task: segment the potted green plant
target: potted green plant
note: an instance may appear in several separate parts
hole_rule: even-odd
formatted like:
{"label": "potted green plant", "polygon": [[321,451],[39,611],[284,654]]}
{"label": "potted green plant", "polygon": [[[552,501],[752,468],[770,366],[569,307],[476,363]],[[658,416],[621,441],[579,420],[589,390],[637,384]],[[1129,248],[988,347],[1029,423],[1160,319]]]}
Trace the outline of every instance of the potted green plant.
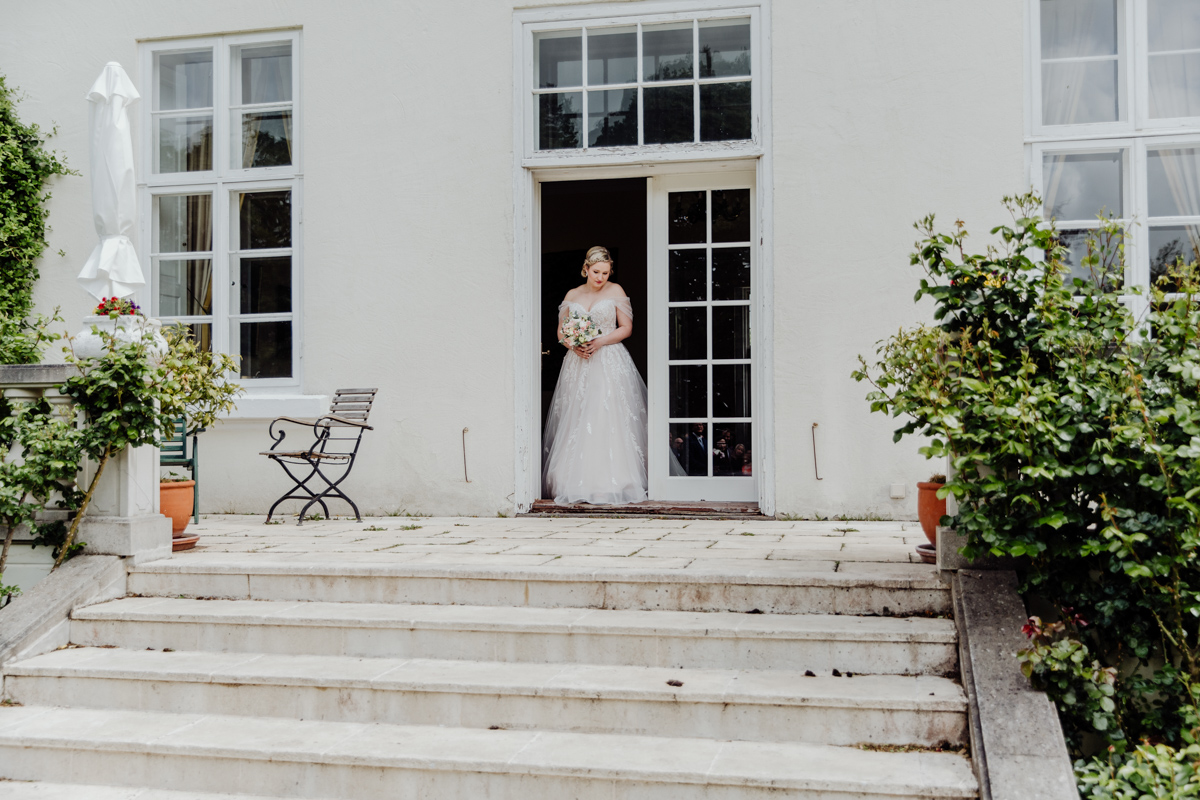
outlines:
{"label": "potted green plant", "polygon": [[107,462],[126,448],[156,443],[173,432],[176,418],[186,417],[190,431],[210,427],[235,406],[234,399],[243,389],[228,379],[238,366],[233,357],[201,349],[186,326],[177,325],[163,331],[163,336],[121,337],[113,332],[92,330],[100,335],[105,345],[97,356],[81,357],[68,350],[68,361],[79,366],[80,374],[69,379],[62,390],[83,414],[82,451],[98,465],[82,498],[56,562],[56,568],[70,550]]}
{"label": "potted green plant", "polygon": [[938,499],[938,491],[944,487],[946,479],[945,474],[935,473],[926,482],[917,482],[918,494],[917,499],[918,517],[924,533],[929,541],[928,545],[922,544],[917,546],[918,553],[925,563],[934,563],[936,559],[937,528],[942,517],[946,515],[946,498]]}
{"label": "potted green plant", "polygon": [[199,536],[183,536],[194,512],[194,494],[195,480],[173,473],[160,477],[160,513],[172,519],[173,550],[178,551],[193,548]]}

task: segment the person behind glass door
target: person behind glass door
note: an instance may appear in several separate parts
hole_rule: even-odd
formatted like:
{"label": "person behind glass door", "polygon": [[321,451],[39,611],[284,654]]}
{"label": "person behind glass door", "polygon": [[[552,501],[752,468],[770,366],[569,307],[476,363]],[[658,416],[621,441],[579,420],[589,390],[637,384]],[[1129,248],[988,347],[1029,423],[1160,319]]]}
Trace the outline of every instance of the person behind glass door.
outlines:
{"label": "person behind glass door", "polygon": [[684,466],[689,476],[706,476],[708,472],[707,464],[708,460],[708,452],[705,434],[706,425],[702,423],[694,423],[687,437],[686,446],[686,462]]}

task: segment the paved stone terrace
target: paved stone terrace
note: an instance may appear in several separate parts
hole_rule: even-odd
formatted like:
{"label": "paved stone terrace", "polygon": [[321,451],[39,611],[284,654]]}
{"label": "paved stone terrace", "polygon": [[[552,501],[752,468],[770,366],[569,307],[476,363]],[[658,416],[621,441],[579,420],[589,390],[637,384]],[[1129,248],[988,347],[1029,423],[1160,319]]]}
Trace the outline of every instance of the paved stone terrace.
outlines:
{"label": "paved stone terrace", "polygon": [[661,570],[784,572],[831,572],[932,578],[935,568],[920,563],[914,547],[926,539],[916,521],[823,521],[581,518],[369,517],[360,523],[348,518],[307,522],[297,527],[294,517],[284,517],[282,524],[265,525],[261,515],[208,515],[187,530],[202,537],[196,549],[175,554],[180,558],[254,553],[272,556],[271,560],[361,562],[389,564]]}

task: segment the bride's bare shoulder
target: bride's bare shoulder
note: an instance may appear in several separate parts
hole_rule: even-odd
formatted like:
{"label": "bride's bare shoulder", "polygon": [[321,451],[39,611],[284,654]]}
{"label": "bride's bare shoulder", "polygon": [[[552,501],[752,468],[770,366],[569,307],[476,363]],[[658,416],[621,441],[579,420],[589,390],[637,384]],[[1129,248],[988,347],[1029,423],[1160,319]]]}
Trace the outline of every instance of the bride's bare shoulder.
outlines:
{"label": "bride's bare shoulder", "polygon": [[579,294],[582,287],[576,287],[571,289],[565,294],[564,298],[564,302],[567,302],[575,300],[579,297]]}
{"label": "bride's bare shoulder", "polygon": [[610,281],[607,286],[611,288],[611,296],[618,298],[627,297],[626,293],[620,285]]}

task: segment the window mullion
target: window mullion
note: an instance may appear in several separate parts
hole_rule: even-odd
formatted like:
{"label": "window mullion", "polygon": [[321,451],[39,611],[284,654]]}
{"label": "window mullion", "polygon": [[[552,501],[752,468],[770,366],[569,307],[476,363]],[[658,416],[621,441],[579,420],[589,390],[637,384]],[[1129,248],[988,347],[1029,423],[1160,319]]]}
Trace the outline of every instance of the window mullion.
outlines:
{"label": "window mullion", "polygon": [[644,95],[643,38],[643,25],[639,21],[636,26],[636,66],[637,94],[637,144],[640,146],[644,144],[644,106],[643,99]]}
{"label": "window mullion", "polygon": [[693,142],[700,142],[700,100],[699,75],[700,71],[699,30],[699,20],[695,18],[692,22],[693,28],[693,72],[692,79],[693,101]]}
{"label": "window mullion", "polygon": [[213,325],[212,338],[214,351],[230,353],[230,339],[227,320],[230,314],[229,269],[231,224],[230,194],[221,181],[213,189],[213,216],[214,222],[213,239],[213,285],[212,312]]}
{"label": "window mullion", "polygon": [[588,148],[589,132],[589,83],[587,74],[588,66],[588,28],[584,26],[581,30],[581,121],[580,126],[581,148],[585,150]]}

